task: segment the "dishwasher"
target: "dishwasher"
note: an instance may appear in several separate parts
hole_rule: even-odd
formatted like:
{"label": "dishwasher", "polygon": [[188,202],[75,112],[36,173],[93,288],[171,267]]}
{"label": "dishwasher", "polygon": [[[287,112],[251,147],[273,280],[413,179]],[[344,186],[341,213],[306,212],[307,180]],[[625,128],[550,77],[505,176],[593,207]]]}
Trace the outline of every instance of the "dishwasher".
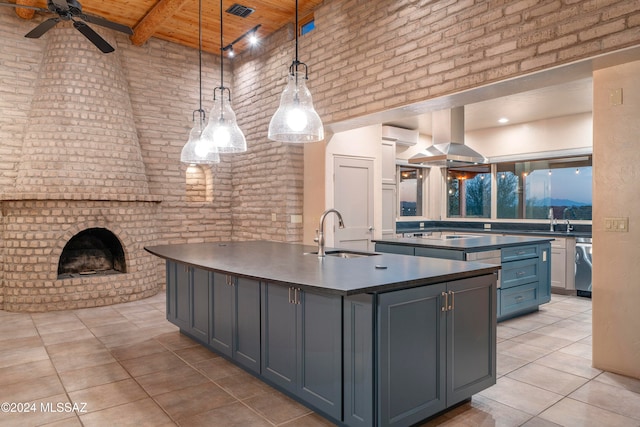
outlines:
{"label": "dishwasher", "polygon": [[[475,252],[466,253],[465,261],[471,261],[494,265],[501,266],[501,249],[487,251]],[[497,288],[500,288],[501,280],[501,272],[502,271],[498,270],[497,275]]]}
{"label": "dishwasher", "polygon": [[591,298],[592,290],[592,238],[587,238],[577,237],[576,242],[575,269],[575,286],[577,295],[583,297]]}

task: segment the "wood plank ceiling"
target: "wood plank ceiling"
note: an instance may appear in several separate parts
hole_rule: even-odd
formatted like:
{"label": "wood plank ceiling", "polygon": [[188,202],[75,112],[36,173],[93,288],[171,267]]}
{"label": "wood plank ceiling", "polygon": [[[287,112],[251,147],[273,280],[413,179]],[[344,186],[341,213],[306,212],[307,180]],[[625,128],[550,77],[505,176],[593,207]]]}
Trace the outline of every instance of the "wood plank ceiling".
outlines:
{"label": "wood plank ceiling", "polygon": [[[134,31],[131,41],[136,45],[141,45],[152,37],[198,49],[198,0],[79,0],[84,13],[98,16],[131,27]],[[224,44],[228,44],[256,26],[261,25],[257,34],[259,38],[265,38],[288,23],[295,23],[295,0],[222,0],[224,11],[236,4],[256,10],[245,18],[224,12]],[[203,51],[219,54],[220,44],[220,0],[202,0]],[[302,23],[323,0],[299,0],[299,19]],[[8,0],[14,3],[46,8],[46,0]],[[25,20],[41,14],[32,10],[16,8],[16,14]],[[248,37],[234,45],[234,51],[238,53],[248,48]],[[42,13],[45,19],[54,15]],[[100,27],[90,24],[93,27]]]}

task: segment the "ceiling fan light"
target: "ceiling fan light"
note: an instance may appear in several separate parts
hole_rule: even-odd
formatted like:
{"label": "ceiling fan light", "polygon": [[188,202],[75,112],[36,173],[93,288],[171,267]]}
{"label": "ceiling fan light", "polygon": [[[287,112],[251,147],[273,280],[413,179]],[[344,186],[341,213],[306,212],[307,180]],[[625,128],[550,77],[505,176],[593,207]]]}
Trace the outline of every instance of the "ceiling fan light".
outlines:
{"label": "ceiling fan light", "polygon": [[320,141],[324,139],[324,131],[322,121],[313,106],[311,94],[306,85],[306,77],[303,73],[295,72],[289,75],[287,85],[282,93],[279,107],[270,121],[268,133],[268,138],[275,141],[289,143],[303,143]]}

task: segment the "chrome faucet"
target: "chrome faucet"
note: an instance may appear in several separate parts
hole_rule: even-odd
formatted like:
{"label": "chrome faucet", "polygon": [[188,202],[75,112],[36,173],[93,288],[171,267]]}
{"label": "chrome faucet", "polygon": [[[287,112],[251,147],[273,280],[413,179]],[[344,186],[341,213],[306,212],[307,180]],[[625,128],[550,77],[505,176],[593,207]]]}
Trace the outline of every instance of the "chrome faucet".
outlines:
{"label": "chrome faucet", "polygon": [[567,234],[573,231],[573,227],[570,223],[570,221],[568,218],[564,221],[566,221],[566,232]]}
{"label": "chrome faucet", "polygon": [[324,229],[324,225],[325,219],[328,214],[332,212],[336,214],[338,218],[339,228],[343,229],[345,226],[341,214],[335,209],[327,209],[321,216],[319,222],[319,227],[316,231],[316,238],[313,240],[318,243],[318,258],[325,258],[325,246]]}
{"label": "chrome faucet", "polygon": [[570,223],[570,221],[567,214],[572,212],[571,208],[568,208],[568,207],[564,209],[563,214],[563,219],[565,219],[566,225],[566,232],[567,234],[571,232],[573,230],[573,226]]}
{"label": "chrome faucet", "polygon": [[550,230],[551,232],[555,231],[554,228],[556,221],[554,217],[554,215],[553,208],[549,208],[548,217],[548,218],[550,222]]}

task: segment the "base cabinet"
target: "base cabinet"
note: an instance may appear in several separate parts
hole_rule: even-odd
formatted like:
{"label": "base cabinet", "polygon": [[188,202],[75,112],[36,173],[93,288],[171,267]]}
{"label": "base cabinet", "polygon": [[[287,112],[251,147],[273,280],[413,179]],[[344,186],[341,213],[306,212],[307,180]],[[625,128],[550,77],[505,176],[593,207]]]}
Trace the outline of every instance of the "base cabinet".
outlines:
{"label": "base cabinet", "polygon": [[304,290],[213,272],[167,261],[167,319],[180,327],[181,331],[215,351],[339,425],[352,426],[410,426],[469,397],[495,383],[496,315],[496,274],[491,274],[462,280],[386,292],[344,296]]}
{"label": "base cabinet", "polygon": [[378,415],[381,426],[411,425],[466,399],[472,395],[494,384],[496,380],[496,302],[495,279],[491,275],[437,285],[421,287],[381,294],[378,302],[379,357],[377,367],[379,374],[377,392],[379,396]]}
{"label": "base cabinet", "polygon": [[340,420],[342,413],[342,297],[305,291],[296,288],[264,283],[263,287],[262,300],[262,373],[263,377],[289,391],[331,417]]}

